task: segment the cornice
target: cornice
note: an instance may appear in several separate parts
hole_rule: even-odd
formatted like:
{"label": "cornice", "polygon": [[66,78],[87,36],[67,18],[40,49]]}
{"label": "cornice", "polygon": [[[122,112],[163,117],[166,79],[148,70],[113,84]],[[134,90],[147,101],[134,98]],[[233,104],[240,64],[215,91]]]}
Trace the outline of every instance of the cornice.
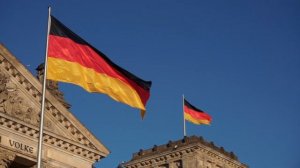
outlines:
{"label": "cornice", "polygon": [[[98,160],[102,157],[103,153],[99,154],[99,150],[94,150],[83,145],[77,142],[66,139],[52,133],[46,130],[44,132],[44,139],[43,137],[44,144],[48,145],[73,154],[78,155],[86,159],[91,160],[93,161]],[[2,113],[0,113],[0,127],[2,127],[6,130],[14,132],[20,134],[36,141],[38,140],[39,133],[39,129],[35,126],[33,126],[15,118],[6,115]]]}
{"label": "cornice", "polygon": [[174,149],[170,151],[166,151],[155,155],[147,156],[146,155],[144,158],[142,153],[141,155],[142,157],[139,159],[131,161],[122,165],[126,167],[127,168],[133,168],[144,167],[152,165],[159,165],[167,163],[170,161],[174,161],[182,159],[182,158],[190,156],[196,149],[195,147],[185,147],[187,148],[178,149],[174,148]]}
{"label": "cornice", "polygon": [[141,150],[138,152],[133,154],[132,160],[126,163],[121,164],[127,168],[131,168],[146,167],[152,165],[159,165],[174,161],[181,160],[182,158],[193,157],[199,153],[199,156],[204,155],[208,157],[213,161],[217,163],[224,163],[234,168],[247,168],[247,166],[239,162],[232,152],[230,153],[226,152],[223,147],[217,148],[212,142],[208,143],[201,137],[197,137],[194,136],[190,137],[186,137],[181,140],[173,142],[171,141],[167,144],[158,146],[154,145],[154,147],[150,149],[145,150]]}
{"label": "cornice", "polygon": [[205,149],[205,146],[204,148],[199,146],[191,146],[193,147],[188,147],[184,149],[180,149],[175,152],[176,151],[167,152],[159,154],[159,156],[151,156],[143,158],[143,159],[131,161],[127,164],[122,164],[127,168],[133,168],[144,167],[152,165],[159,165],[167,163],[171,161],[176,161],[186,157],[190,157],[194,156],[196,152],[203,154],[205,154],[215,161],[213,162],[219,162],[224,163],[231,166],[231,167],[238,168],[245,168],[246,166],[234,160],[228,158],[228,157],[220,155],[215,152],[213,152],[209,149]]}

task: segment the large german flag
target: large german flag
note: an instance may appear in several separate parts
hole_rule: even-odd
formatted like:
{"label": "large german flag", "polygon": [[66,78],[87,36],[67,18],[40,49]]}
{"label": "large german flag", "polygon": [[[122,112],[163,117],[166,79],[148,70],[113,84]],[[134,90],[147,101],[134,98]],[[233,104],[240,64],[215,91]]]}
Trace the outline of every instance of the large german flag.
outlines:
{"label": "large german flag", "polygon": [[184,116],[185,120],[187,120],[195,124],[204,124],[209,125],[211,122],[211,116],[206,113],[200,109],[199,109],[192,105],[186,100],[184,98]]}
{"label": "large german flag", "polygon": [[65,26],[51,15],[51,27],[49,37],[48,54],[47,79],[70,83],[80,86],[89,92],[97,92],[106,94],[115,100],[126,104],[132,107],[137,108],[142,110],[142,118],[144,115],[146,103],[149,98],[150,94],[151,81],[145,81],[136,76],[112,62],[107,56],[92,46]]}

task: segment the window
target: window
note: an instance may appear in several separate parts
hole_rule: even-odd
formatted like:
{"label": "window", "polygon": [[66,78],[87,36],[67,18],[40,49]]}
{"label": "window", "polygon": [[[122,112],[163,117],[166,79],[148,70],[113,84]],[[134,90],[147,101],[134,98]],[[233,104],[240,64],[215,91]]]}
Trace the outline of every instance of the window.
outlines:
{"label": "window", "polygon": [[36,163],[30,160],[17,156],[16,156],[15,160],[10,164],[9,168],[30,168],[34,166],[35,164],[36,166]]}

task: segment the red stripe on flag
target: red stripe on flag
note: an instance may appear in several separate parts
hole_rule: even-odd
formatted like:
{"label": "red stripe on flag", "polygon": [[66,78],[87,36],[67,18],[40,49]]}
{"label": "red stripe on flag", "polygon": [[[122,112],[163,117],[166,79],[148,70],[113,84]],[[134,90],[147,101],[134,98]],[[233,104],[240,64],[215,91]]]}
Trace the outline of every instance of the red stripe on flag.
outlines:
{"label": "red stripe on flag", "polygon": [[49,36],[49,41],[48,56],[51,57],[60,59],[65,60],[71,62],[75,62],[87,68],[94,69],[96,72],[105,74],[111,77],[119,79],[134,88],[140,96],[143,104],[145,105],[150,96],[149,91],[144,89],[128,78],[119,72],[112,66],[105,61],[102,57],[91,48],[87,45],[79,44],[68,38],[52,35]]}
{"label": "red stripe on flag", "polygon": [[203,112],[196,111],[192,109],[187,107],[188,106],[184,106],[184,112],[190,114],[190,116],[198,120],[206,120],[211,121],[211,117],[207,114]]}

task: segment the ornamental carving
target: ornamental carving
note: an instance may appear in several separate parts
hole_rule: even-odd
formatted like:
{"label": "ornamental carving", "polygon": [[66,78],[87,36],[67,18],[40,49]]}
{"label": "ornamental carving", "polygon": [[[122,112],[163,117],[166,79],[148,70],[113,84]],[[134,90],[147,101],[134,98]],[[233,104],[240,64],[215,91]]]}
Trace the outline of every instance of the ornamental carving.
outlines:
{"label": "ornamental carving", "polygon": [[6,110],[6,105],[8,101],[9,97],[9,91],[7,87],[9,82],[9,78],[7,76],[0,72],[0,112],[5,112]]}
{"label": "ornamental carving", "polygon": [[[2,112],[8,115],[19,119],[27,123],[29,123],[33,125],[39,125],[40,117],[39,118],[39,113],[28,101],[23,98],[25,97],[20,96],[21,94],[16,85],[12,82],[8,76],[3,73],[0,72],[0,112]],[[51,125],[50,121],[46,120],[45,121],[45,126],[49,129],[51,129]]]}
{"label": "ornamental carving", "polygon": [[175,161],[173,167],[174,168],[182,168],[182,161],[180,159],[179,161]]}
{"label": "ornamental carving", "polygon": [[8,79],[4,74],[0,72],[0,104],[2,104],[2,103],[5,99],[6,96],[7,98],[7,92],[5,92],[6,88],[6,83],[8,83]]}
{"label": "ornamental carving", "polygon": [[15,154],[11,152],[6,150],[0,149],[0,168],[8,168],[12,162],[15,158],[16,155]]}

